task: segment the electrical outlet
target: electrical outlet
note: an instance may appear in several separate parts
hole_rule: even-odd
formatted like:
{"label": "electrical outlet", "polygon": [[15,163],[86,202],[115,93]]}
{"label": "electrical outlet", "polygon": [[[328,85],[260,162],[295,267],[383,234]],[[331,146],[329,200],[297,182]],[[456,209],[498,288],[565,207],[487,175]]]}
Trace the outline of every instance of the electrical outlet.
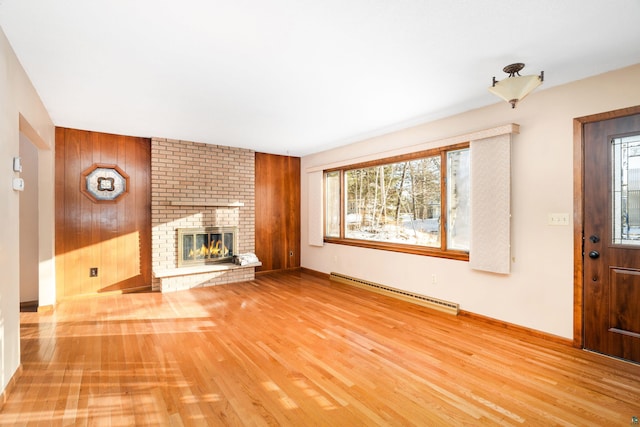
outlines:
{"label": "electrical outlet", "polygon": [[97,277],[98,275],[98,268],[96,267],[91,267],[90,270],[89,277]]}

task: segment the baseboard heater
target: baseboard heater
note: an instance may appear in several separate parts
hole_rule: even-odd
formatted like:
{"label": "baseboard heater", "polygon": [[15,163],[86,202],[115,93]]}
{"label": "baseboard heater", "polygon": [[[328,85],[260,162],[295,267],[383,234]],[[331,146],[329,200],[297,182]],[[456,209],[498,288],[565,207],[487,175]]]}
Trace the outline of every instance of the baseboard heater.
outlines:
{"label": "baseboard heater", "polygon": [[332,272],[330,275],[330,280],[349,285],[365,289],[416,304],[443,312],[449,314],[458,315],[459,311],[459,304],[430,297],[402,290],[360,279],[348,276],[338,273]]}

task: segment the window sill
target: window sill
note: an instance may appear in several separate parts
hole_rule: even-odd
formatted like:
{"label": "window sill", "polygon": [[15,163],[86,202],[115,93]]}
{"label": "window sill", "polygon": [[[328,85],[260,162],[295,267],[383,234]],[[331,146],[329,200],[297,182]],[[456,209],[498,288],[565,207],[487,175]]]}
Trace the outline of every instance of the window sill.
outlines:
{"label": "window sill", "polygon": [[329,238],[324,238],[325,243],[337,244],[374,249],[411,254],[441,258],[463,261],[469,261],[469,253],[462,251],[444,251],[434,248],[428,248],[421,246],[404,245],[391,243],[351,239]]}

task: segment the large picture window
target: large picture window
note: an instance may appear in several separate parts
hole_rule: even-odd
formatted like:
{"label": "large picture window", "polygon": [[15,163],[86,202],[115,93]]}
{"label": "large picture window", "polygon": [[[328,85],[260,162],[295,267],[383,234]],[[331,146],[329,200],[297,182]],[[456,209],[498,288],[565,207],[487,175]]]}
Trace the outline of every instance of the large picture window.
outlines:
{"label": "large picture window", "polygon": [[325,171],[325,241],[329,242],[459,259],[468,259],[470,228],[470,205],[469,144],[458,145]]}

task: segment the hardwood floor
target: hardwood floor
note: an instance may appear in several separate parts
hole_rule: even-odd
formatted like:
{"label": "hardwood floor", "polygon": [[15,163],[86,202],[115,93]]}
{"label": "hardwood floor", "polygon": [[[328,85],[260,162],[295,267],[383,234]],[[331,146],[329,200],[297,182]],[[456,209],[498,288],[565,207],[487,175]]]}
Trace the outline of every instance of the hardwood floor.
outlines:
{"label": "hardwood floor", "polygon": [[254,281],[165,294],[156,293],[112,295],[64,301],[51,313],[21,313],[23,371],[0,413],[0,425],[173,425],[293,426],[452,425],[629,425],[633,416],[640,416],[640,365],[635,365],[502,328],[474,319],[452,316],[295,271],[260,276]]}

